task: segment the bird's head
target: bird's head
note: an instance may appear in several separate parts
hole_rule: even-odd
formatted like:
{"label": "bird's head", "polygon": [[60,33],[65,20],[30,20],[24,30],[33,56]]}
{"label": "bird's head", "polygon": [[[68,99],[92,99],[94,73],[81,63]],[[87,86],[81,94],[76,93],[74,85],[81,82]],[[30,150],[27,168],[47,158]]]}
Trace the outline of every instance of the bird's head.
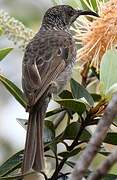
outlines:
{"label": "bird's head", "polygon": [[45,14],[43,20],[42,25],[46,26],[46,28],[53,29],[62,29],[69,28],[72,23],[81,15],[90,15],[99,17],[97,16],[99,15],[94,12],[90,11],[79,10],[75,9],[68,5],[59,5],[48,9]]}

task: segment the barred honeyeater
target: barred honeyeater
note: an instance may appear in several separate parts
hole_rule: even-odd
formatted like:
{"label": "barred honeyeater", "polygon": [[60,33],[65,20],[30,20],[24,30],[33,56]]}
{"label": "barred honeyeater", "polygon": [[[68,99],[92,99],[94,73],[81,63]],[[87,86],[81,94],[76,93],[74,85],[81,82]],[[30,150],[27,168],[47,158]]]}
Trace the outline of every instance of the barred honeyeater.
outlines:
{"label": "barred honeyeater", "polygon": [[22,173],[25,173],[31,169],[40,172],[44,167],[44,163],[43,142],[42,138],[43,134],[43,128],[45,113],[50,99],[52,94],[59,94],[63,89],[67,82],[71,78],[72,69],[74,65],[76,57],[76,49],[72,35],[69,28],[76,19],[81,15],[88,15],[99,16],[95,13],[90,11],[85,11],[73,9],[71,6],[65,5],[58,5],[47,10],[44,16],[40,29],[35,36],[27,46],[26,48],[22,66],[22,84],[27,103],[27,110],[29,113],[29,118],[28,122],[26,142],[25,146],[23,163],[22,168]]}

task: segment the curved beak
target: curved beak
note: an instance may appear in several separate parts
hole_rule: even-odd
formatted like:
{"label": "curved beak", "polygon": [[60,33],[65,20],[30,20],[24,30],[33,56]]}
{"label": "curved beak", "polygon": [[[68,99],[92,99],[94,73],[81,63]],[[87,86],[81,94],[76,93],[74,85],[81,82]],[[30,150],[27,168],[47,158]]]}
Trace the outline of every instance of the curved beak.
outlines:
{"label": "curved beak", "polygon": [[96,13],[92,11],[81,10],[77,10],[77,14],[78,16],[83,15],[89,15],[98,17],[100,16]]}
{"label": "curved beak", "polygon": [[75,15],[71,18],[70,22],[70,26],[80,15],[89,15],[98,17],[100,16],[96,13],[92,11],[82,10],[75,10]]}

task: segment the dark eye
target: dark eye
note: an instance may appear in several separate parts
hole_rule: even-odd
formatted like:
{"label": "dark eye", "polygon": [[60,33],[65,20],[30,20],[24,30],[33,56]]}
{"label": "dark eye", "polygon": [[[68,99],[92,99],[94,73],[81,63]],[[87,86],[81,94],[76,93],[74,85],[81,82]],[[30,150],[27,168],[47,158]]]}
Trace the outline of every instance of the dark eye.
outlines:
{"label": "dark eye", "polygon": [[69,16],[73,16],[74,14],[74,13],[73,9],[69,9],[67,12],[67,13]]}

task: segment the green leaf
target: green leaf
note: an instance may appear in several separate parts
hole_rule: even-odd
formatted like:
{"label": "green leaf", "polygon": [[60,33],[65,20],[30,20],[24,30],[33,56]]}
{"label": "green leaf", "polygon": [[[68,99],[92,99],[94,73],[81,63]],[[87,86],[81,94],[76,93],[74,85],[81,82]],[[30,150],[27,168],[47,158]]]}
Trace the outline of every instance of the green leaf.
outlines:
{"label": "green leaf", "polygon": [[112,95],[111,92],[109,92],[111,90],[109,90],[112,86],[113,85],[117,83],[117,72],[116,74],[117,70],[117,50],[113,49],[112,50],[108,50],[104,55],[101,62],[100,69],[100,85],[101,93],[106,96],[109,93],[111,94],[109,95]]}
{"label": "green leaf", "polygon": [[64,111],[64,108],[57,108],[51,111],[46,112],[46,118],[61,112]]}
{"label": "green leaf", "polygon": [[72,78],[70,82],[71,88],[71,90],[74,98],[76,99],[85,98],[88,103],[92,106],[94,105],[94,101],[92,97],[87,90],[76,81],[73,79]]}
{"label": "green leaf", "polygon": [[26,104],[23,93],[15,84],[2,75],[0,73],[0,81],[6,88],[15,98],[23,107],[26,107]]}
{"label": "green leaf", "polygon": [[88,130],[84,129],[83,133],[81,134],[80,139],[81,141],[88,142],[91,137],[91,135]]}
{"label": "green leaf", "polygon": [[54,143],[55,135],[55,129],[53,124],[52,121],[45,120],[47,121],[45,121],[44,136],[44,143],[48,143],[53,141],[54,142],[49,144],[51,144],[50,147],[55,154],[57,151],[57,146],[55,142]]}
{"label": "green leaf", "polygon": [[0,61],[6,57],[13,49],[14,48],[3,48],[5,49],[0,49]]}
{"label": "green leaf", "polygon": [[114,145],[117,145],[117,133],[113,132],[109,132],[106,137],[104,141],[106,143]]}
{"label": "green leaf", "polygon": [[[117,179],[117,175],[115,174],[107,174],[106,177],[100,178],[103,180],[116,180]],[[89,178],[87,177],[93,172],[88,170],[86,173],[85,178]]]}
{"label": "green leaf", "polygon": [[105,178],[104,176],[104,180],[116,180],[117,179],[117,175],[113,174],[107,174]]}
{"label": "green leaf", "polygon": [[75,163],[70,161],[66,161],[65,164],[66,164],[72,168],[75,166]]}
{"label": "green leaf", "polygon": [[84,103],[79,100],[69,99],[63,99],[59,100],[56,100],[56,102],[68,109],[74,112],[76,112],[80,115],[82,115],[82,114],[86,109],[86,107]]}
{"label": "green leaf", "polygon": [[98,4],[97,0],[92,0],[94,1],[88,1],[90,2],[90,6],[92,6],[93,10],[96,11],[97,11],[97,6],[98,6],[97,2]]}
{"label": "green leaf", "polygon": [[47,143],[52,141],[55,137],[55,131],[54,126],[52,122],[53,121],[50,121],[46,120],[45,122],[44,135],[44,143]]}
{"label": "green leaf", "polygon": [[101,100],[101,95],[100,94],[96,94],[92,93],[91,95],[95,103],[96,102],[97,102]]}
{"label": "green leaf", "polygon": [[[80,129],[80,123],[76,122],[72,122],[74,123],[69,124],[66,128],[64,132],[63,139],[65,139],[74,140],[76,137]],[[80,135],[80,140],[85,142],[89,141],[89,140],[91,136],[91,135],[85,128],[84,131],[83,130],[81,137]]]}
{"label": "green leaf", "polygon": [[65,90],[58,96],[62,99],[73,99],[72,93],[69,91],[67,90]]}
{"label": "green leaf", "polygon": [[4,176],[7,175],[12,172],[18,168],[22,167],[21,166],[23,154],[23,150],[21,151],[19,151],[19,152],[15,154],[11,157],[3,164],[0,166],[0,176]]}
{"label": "green leaf", "polygon": [[[80,0],[81,3],[83,8],[84,9],[93,11],[94,9],[93,4],[95,7],[95,4],[91,2],[94,2],[92,1],[84,0]],[[97,0],[93,0],[95,1]]]}
{"label": "green leaf", "polygon": [[66,128],[64,132],[63,138],[66,139],[72,139],[70,140],[75,139],[75,137],[76,137],[78,133],[80,128],[80,124],[78,122],[74,122],[70,124],[69,124]]}
{"label": "green leaf", "polygon": [[60,156],[64,158],[69,158],[76,155],[85,148],[83,147],[79,147],[75,149],[69,152],[70,151],[65,151],[58,154],[58,156]]}

